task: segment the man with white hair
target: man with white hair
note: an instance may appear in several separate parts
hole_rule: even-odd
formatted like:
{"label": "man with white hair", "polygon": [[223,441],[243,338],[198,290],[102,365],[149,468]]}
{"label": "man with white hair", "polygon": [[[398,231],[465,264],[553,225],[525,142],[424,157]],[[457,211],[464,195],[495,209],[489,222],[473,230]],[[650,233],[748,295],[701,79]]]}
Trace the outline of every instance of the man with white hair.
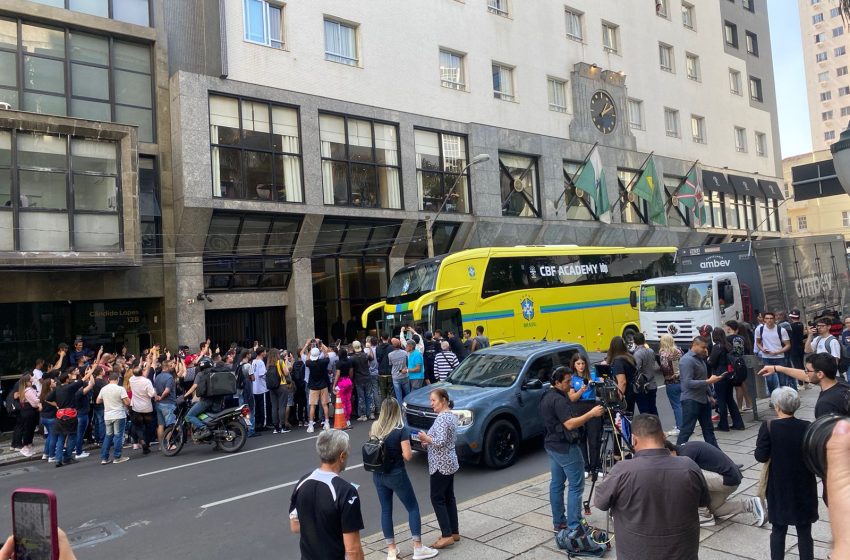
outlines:
{"label": "man with white hair", "polygon": [[300,535],[301,559],[310,560],[316,559],[363,560],[364,556],[359,532],[364,528],[357,489],[350,483],[341,478],[340,474],[345,470],[349,455],[349,435],[343,431],[332,429],[321,433],[317,439],[316,449],[320,459],[320,466],[311,473],[299,480],[292,495],[289,510],[290,527],[292,532]]}
{"label": "man with white hair", "polygon": [[459,361],[457,355],[450,350],[450,343],[444,339],[441,343],[441,350],[435,354],[434,361],[434,373],[438,381],[445,381],[448,375],[459,365]]}

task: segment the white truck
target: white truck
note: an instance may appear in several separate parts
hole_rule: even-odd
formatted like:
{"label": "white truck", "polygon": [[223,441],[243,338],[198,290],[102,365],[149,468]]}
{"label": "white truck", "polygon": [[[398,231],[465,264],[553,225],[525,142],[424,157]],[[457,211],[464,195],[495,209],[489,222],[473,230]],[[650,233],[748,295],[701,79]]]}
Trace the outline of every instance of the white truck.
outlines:
{"label": "white truck", "polygon": [[781,239],[711,245],[680,249],[677,254],[677,275],[644,281],[631,295],[632,306],[639,309],[640,324],[649,345],[656,347],[662,334],[671,334],[679,345],[688,345],[702,325],[721,326],[730,319],[752,322],[758,311],[786,311],[798,308],[808,320],[828,310],[846,315],[850,304],[850,274],[843,237],[838,234],[803,238]]}

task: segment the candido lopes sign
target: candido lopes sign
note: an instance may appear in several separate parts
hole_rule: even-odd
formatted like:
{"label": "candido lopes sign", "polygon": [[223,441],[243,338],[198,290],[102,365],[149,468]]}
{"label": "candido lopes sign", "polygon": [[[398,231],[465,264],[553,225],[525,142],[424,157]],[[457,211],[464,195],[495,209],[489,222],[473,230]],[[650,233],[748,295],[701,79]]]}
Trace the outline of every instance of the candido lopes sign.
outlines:
{"label": "candido lopes sign", "polygon": [[[564,276],[574,276],[604,274],[608,274],[608,265],[603,263],[595,264],[577,264],[553,265],[542,265],[538,267],[536,271],[541,277]],[[535,267],[531,266],[529,271],[532,278],[535,274]]]}

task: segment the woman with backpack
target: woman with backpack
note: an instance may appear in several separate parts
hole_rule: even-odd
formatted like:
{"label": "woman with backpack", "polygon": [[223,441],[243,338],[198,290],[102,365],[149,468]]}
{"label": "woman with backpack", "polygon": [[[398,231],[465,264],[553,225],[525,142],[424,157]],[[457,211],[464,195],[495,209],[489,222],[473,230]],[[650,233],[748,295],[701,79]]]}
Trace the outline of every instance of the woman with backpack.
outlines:
{"label": "woman with backpack", "polygon": [[633,385],[636,375],[637,370],[634,358],[629,352],[622,336],[614,336],[611,340],[605,361],[610,366],[612,374],[615,378],[621,395],[626,401],[626,411],[630,413],[634,413],[635,401],[635,394],[633,389]]}
{"label": "woman with backpack", "polygon": [[682,392],[679,374],[679,361],[683,355],[682,350],[677,346],[673,337],[669,334],[665,334],[660,337],[659,354],[661,371],[664,377],[665,383],[665,391],[669,402],[673,411],[676,425],[674,429],[667,432],[668,437],[678,436],[683,422],[682,416],[681,393]]}
{"label": "woman with backpack", "polygon": [[32,444],[41,406],[37,390],[33,383],[32,374],[26,373],[20,377],[16,394],[20,407],[13,434],[12,448],[18,448],[20,453],[26,457],[32,456],[35,452],[32,448]]}
{"label": "woman with backpack", "polygon": [[273,428],[273,434],[287,433],[291,430],[288,421],[288,415],[292,395],[291,391],[292,385],[290,374],[290,366],[282,356],[281,351],[276,348],[271,348],[268,354],[267,363],[266,384],[270,394],[271,406],[271,413]]}
{"label": "woman with backpack", "polygon": [[709,375],[719,375],[724,377],[714,385],[720,419],[716,429],[720,431],[729,431],[728,414],[732,416],[732,430],[744,430],[745,426],[733,395],[732,374],[733,360],[730,356],[733,351],[733,345],[728,341],[725,331],[719,327],[715,327],[711,334],[713,345],[708,360]]}
{"label": "woman with backpack", "polygon": [[[752,353],[753,344],[749,329],[746,323],[730,320],[725,323],[727,338],[733,346],[733,350],[735,354],[743,357],[746,356],[753,358]],[[733,383],[736,400],[736,404],[741,412],[748,412],[752,410],[753,406],[752,398],[750,397],[746,383]]]}
{"label": "woman with backpack", "polygon": [[382,403],[378,418],[372,425],[369,436],[382,442],[384,455],[383,472],[373,472],[373,480],[381,507],[381,522],[382,530],[388,549],[387,560],[396,560],[400,555],[395,541],[393,523],[393,495],[397,496],[407,510],[409,526],[413,542],[413,560],[432,558],[437,555],[438,551],[423,545],[421,539],[421,517],[417,499],[405,467],[405,462],[411,460],[413,456],[410,440],[410,433],[403,421],[401,409],[397,400],[388,396]]}

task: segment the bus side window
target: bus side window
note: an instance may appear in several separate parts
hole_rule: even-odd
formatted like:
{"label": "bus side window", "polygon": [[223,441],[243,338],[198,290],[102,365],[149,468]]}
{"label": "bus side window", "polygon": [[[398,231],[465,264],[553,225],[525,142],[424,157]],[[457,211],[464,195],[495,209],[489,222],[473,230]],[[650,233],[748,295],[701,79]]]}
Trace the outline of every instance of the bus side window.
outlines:
{"label": "bus side window", "polygon": [[447,331],[452,331],[459,339],[462,335],[462,328],[461,313],[458,308],[442,310],[438,309],[436,319],[435,328],[442,331],[444,338]]}

